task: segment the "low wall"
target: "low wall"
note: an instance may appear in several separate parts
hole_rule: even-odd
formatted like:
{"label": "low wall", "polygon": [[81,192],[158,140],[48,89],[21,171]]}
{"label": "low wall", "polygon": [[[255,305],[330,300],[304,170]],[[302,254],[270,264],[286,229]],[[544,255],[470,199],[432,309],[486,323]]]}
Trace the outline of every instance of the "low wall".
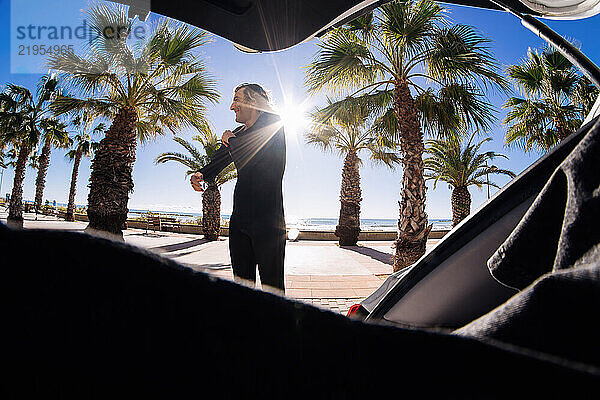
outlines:
{"label": "low wall", "polygon": [[[397,239],[397,232],[393,231],[361,231],[359,235],[359,241],[391,241]],[[298,240],[314,240],[333,241],[337,241],[338,238],[333,231],[299,231]],[[449,230],[439,230],[430,232],[428,239],[439,239],[449,232]]]}
{"label": "low wall", "polygon": [[[321,231],[303,230],[299,231],[298,240],[329,241],[336,241],[338,240],[333,231]],[[362,231],[359,235],[359,241],[391,241],[397,239],[397,232],[393,231]],[[162,231],[183,233],[192,234],[202,234],[202,227],[199,225],[190,225],[182,224],[177,228],[170,226],[166,226],[161,229]],[[127,220],[127,227],[134,229],[147,229],[147,222],[138,220]],[[449,230],[438,230],[430,232],[428,239],[439,239],[449,232]],[[88,218],[86,214],[75,214],[75,220],[87,222]],[[221,227],[220,236],[228,236],[229,232],[228,227]],[[59,217],[64,218],[65,212],[59,212]]]}

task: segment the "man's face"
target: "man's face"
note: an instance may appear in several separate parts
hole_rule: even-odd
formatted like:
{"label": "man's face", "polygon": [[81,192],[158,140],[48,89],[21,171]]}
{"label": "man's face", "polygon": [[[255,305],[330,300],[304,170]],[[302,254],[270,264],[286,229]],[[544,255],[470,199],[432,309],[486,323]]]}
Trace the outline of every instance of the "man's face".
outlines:
{"label": "man's face", "polygon": [[241,123],[245,123],[250,120],[251,116],[252,108],[249,104],[245,103],[245,88],[242,88],[235,92],[232,104],[229,109],[234,111],[236,115],[236,122]]}

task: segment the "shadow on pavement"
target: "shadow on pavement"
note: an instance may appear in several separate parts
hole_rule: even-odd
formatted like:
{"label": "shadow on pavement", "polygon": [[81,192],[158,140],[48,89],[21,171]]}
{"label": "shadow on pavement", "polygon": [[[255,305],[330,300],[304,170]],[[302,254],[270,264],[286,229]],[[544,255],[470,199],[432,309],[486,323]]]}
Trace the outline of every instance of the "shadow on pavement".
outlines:
{"label": "shadow on pavement", "polygon": [[214,264],[192,264],[182,263],[182,264],[195,270],[221,270],[231,268],[231,264],[216,263]]}
{"label": "shadow on pavement", "polygon": [[142,233],[131,233],[127,232],[127,236],[139,236],[157,238],[167,237],[170,235],[156,233],[152,232],[153,233],[148,232]]}
{"label": "shadow on pavement", "polygon": [[392,256],[388,253],[387,253],[367,247],[359,246],[340,246],[340,248],[351,250],[356,252],[370,257],[380,262],[384,263],[388,265],[393,265]]}
{"label": "shadow on pavement", "polygon": [[199,245],[209,242],[208,240],[204,239],[195,239],[193,240],[184,242],[160,246],[150,248],[148,249],[152,251],[163,252],[171,252],[185,249]]}

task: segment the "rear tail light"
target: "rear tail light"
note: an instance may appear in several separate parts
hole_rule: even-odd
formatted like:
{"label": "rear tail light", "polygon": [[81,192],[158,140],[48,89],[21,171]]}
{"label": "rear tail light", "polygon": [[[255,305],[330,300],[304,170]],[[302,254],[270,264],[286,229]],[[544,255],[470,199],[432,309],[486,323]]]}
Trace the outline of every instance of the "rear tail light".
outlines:
{"label": "rear tail light", "polygon": [[349,309],[347,315],[347,317],[352,317],[356,315],[358,311],[361,306],[360,304],[353,304]]}

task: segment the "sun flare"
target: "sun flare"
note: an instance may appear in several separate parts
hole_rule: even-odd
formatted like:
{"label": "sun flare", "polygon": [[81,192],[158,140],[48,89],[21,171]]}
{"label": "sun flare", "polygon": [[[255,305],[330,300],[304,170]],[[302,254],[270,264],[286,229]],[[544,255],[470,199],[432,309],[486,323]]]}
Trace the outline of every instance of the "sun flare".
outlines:
{"label": "sun flare", "polygon": [[303,133],[308,126],[308,120],[306,116],[306,112],[303,105],[291,104],[285,104],[279,111],[286,133],[295,136]]}

